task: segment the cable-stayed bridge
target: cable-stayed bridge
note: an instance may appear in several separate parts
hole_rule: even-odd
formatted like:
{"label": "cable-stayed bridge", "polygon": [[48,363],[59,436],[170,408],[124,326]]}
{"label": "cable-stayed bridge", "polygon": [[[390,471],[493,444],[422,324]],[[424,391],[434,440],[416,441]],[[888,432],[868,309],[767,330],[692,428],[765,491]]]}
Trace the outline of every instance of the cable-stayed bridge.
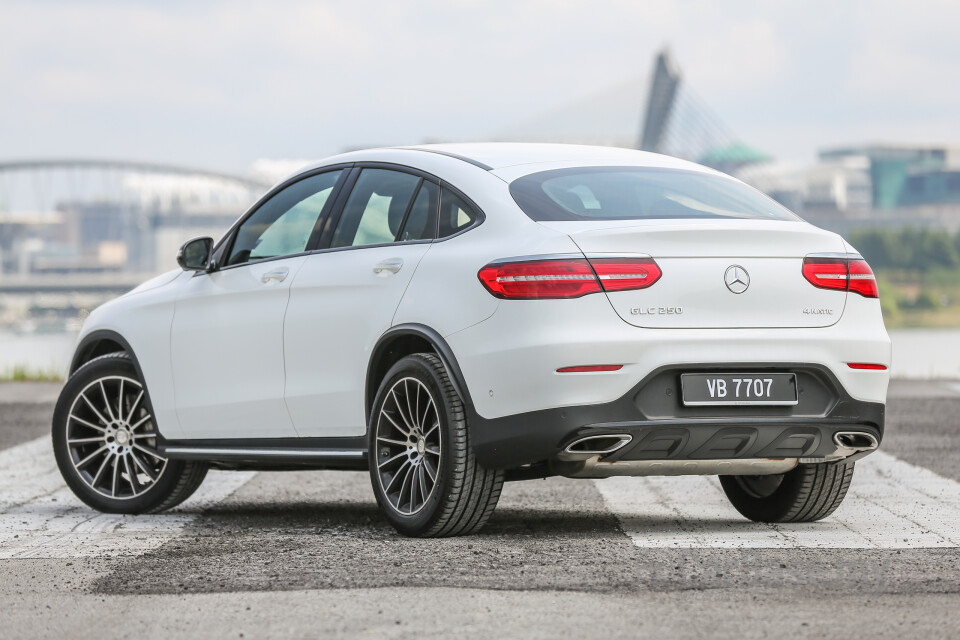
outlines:
{"label": "cable-stayed bridge", "polygon": [[667,49],[655,56],[651,74],[632,77],[618,84],[579,97],[549,108],[499,131],[492,138],[502,141],[525,141],[607,145],[634,148],[661,153],[695,161],[729,172],[746,165],[767,160],[768,156],[744,144],[688,83]]}
{"label": "cable-stayed bridge", "polygon": [[650,84],[637,148],[692,160],[729,172],[746,165],[767,160],[767,156],[748,147],[735,136],[703,99],[696,94],[683,79],[682,74],[668,51],[664,49],[656,58]]}

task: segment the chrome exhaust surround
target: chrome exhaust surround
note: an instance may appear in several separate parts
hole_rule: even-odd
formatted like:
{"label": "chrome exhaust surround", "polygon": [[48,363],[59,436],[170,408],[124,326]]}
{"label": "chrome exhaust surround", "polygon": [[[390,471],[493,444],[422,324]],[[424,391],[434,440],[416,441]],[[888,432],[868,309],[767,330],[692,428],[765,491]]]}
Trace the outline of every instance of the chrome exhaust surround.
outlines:
{"label": "chrome exhaust surround", "polygon": [[878,448],[879,442],[876,436],[871,433],[862,431],[843,431],[834,433],[833,441],[837,448],[833,453],[823,458],[801,458],[799,463],[813,463],[834,462],[842,460],[853,462],[862,458]]}
{"label": "chrome exhaust surround", "polygon": [[622,448],[631,442],[633,438],[631,434],[603,434],[601,435],[593,435],[580,438],[567,445],[557,458],[564,461],[574,461],[587,459],[593,457],[600,457],[608,455]]}
{"label": "chrome exhaust surround", "polygon": [[872,434],[865,432],[837,432],[833,439],[835,444],[840,447],[862,451],[876,449],[879,445],[877,438]]}

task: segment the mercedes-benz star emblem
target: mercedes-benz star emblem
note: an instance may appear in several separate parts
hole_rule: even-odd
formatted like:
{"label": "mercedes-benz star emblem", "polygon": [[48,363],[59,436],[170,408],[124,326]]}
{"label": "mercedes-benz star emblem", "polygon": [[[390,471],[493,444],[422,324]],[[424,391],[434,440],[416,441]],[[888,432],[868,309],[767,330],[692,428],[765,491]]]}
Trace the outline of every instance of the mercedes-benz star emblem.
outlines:
{"label": "mercedes-benz star emblem", "polygon": [[742,267],[738,265],[732,265],[725,271],[724,280],[727,287],[732,293],[737,294],[742,293],[748,289],[750,282],[750,278],[748,272]]}

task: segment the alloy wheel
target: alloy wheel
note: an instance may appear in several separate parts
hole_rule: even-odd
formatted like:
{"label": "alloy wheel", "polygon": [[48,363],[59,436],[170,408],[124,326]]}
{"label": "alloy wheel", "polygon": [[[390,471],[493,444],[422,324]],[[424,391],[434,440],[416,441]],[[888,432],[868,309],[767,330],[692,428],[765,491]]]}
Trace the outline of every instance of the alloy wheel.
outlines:
{"label": "alloy wheel", "polygon": [[377,475],[383,494],[398,513],[408,516],[418,513],[432,496],[437,484],[441,458],[441,435],[440,420],[436,402],[427,386],[416,377],[403,377],[391,386],[382,402],[376,428]]}
{"label": "alloy wheel", "polygon": [[94,380],[81,390],[74,399],[67,418],[66,438],[70,459],[77,474],[85,484],[98,493],[111,499],[131,499],[143,494],[155,485],[166,467],[167,460],[160,456],[157,447],[157,431],[153,416],[146,406],[143,384],[126,376],[106,376]]}

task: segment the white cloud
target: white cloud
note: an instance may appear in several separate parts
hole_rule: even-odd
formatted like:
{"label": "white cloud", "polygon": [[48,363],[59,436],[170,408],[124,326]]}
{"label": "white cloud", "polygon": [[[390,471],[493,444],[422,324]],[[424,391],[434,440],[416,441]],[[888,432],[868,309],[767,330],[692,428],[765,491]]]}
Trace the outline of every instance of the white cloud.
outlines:
{"label": "white cloud", "polygon": [[960,129],[960,87],[949,76],[960,64],[960,41],[953,33],[960,22],[960,4],[936,0],[833,2],[666,0],[518,0],[500,3],[464,0],[317,2],[173,2],[4,2],[0,24],[0,156],[55,155],[109,155],[160,159],[237,169],[262,156],[315,157],[347,146],[408,143],[430,138],[484,138],[531,117],[590,97],[649,71],[654,51],[669,43],[694,90],[745,140],[782,156],[809,155],[820,141],[852,136],[900,138],[926,131],[927,138],[956,137]]}
{"label": "white cloud", "polygon": [[777,31],[777,27],[767,20],[754,17],[741,21],[728,19],[719,24],[715,31],[689,45],[689,53],[682,54],[691,70],[689,74],[692,81],[712,91],[750,90],[768,84],[784,74],[787,55],[784,44]]}

